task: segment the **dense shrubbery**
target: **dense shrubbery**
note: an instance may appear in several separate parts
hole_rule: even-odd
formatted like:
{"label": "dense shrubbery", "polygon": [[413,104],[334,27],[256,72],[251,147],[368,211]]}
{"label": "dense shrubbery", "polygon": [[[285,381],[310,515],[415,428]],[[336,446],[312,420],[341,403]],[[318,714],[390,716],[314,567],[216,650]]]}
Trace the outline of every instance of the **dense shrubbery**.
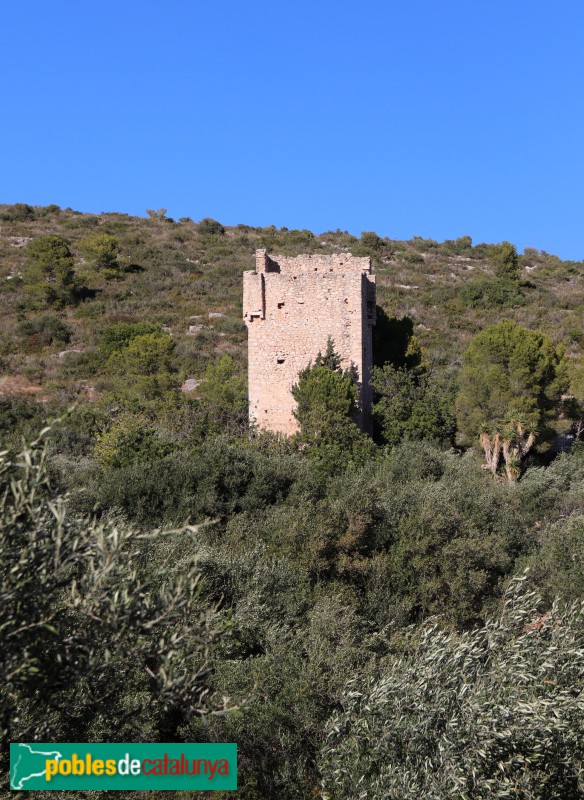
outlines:
{"label": "dense shrubbery", "polygon": [[524,305],[525,301],[517,284],[506,278],[496,278],[490,279],[486,278],[472,281],[461,287],[459,294],[461,301],[467,306],[474,309],[486,309],[494,307],[508,308]]}
{"label": "dense shrubbery", "polygon": [[35,212],[34,208],[27,204],[17,203],[13,205],[4,207],[0,213],[0,219],[7,222],[31,221],[35,216]]}
{"label": "dense shrubbery", "polygon": [[[442,693],[457,702],[465,723],[464,735],[485,746],[491,712],[481,698],[484,680],[495,682],[500,672],[480,658],[475,663],[477,678],[465,696],[455,648],[471,653],[485,630],[497,631],[496,607],[509,578],[531,564],[532,582],[550,599],[562,592],[568,600],[581,597],[584,582],[581,553],[584,512],[584,460],[577,450],[545,467],[529,467],[520,483],[507,486],[481,471],[472,452],[463,457],[427,442],[403,442],[383,457],[333,476],[278,437],[231,438],[223,436],[174,442],[172,452],[136,448],[132,463],[96,462],[76,456],[79,438],[64,435],[68,424],[79,431],[95,429],[96,419],[78,411],[54,433],[53,475],[72,492],[69,501],[51,499],[57,515],[52,517],[41,451],[13,459],[5,477],[15,480],[5,502],[4,537],[21,536],[23,557],[15,574],[12,543],[1,549],[6,599],[34,578],[43,597],[32,594],[21,612],[36,624],[2,655],[13,660],[35,658],[32,681],[5,695],[5,718],[12,721],[15,702],[21,711],[20,737],[69,738],[72,723],[61,718],[55,705],[77,691],[75,735],[79,740],[158,740],[238,741],[241,794],[249,800],[278,796],[285,800],[316,795],[321,780],[341,797],[354,797],[347,771],[365,775],[369,791],[391,794],[393,783],[407,766],[384,749],[387,738],[367,739],[367,705],[351,694],[353,686],[376,703],[399,676],[400,698],[417,697],[425,664],[435,664]],[[196,557],[201,591],[193,600],[198,615],[203,603],[230,617],[230,635],[217,641],[204,681],[212,694],[246,701],[241,711],[214,718],[185,717],[168,709],[172,700],[156,681],[143,686],[140,662],[151,664],[153,643],[143,628],[146,597],[158,598],[162,572],[172,583]],[[531,747],[542,739],[533,768],[548,773],[547,786],[569,795],[580,755],[572,742],[561,685],[551,687],[563,755],[543,741],[537,719],[530,729],[513,729],[513,746],[527,758]],[[425,771],[421,744],[408,749],[412,787],[432,785],[436,797],[443,797],[469,773],[453,749],[443,770]],[[132,590],[120,610],[105,604],[98,622],[75,621],[92,589],[84,572],[87,562],[111,572],[102,590],[111,598],[116,588]],[[422,737],[435,754],[442,734],[441,718],[431,710],[441,703],[439,694],[418,712],[403,713],[396,736]],[[563,674],[580,682],[576,650],[556,635],[553,645]],[[126,689],[103,729],[99,714],[101,685],[116,686],[123,678]],[[516,775],[511,757],[500,775],[485,760],[477,783],[498,790]],[[521,686],[514,693],[511,673],[503,686],[498,705],[500,719],[524,701]],[[506,622],[499,664],[511,653],[533,658]],[[142,533],[157,524],[206,522],[196,533]],[[67,685],[45,671],[44,652],[67,662]],[[40,682],[55,711],[41,714],[28,692]],[[70,581],[75,577],[78,589],[56,602],[52,581]],[[64,621],[79,628],[63,656],[58,656]],[[115,642],[124,613],[130,615],[136,632],[125,630],[123,654]],[[85,679],[69,664],[88,635],[93,645],[78,667]],[[59,540],[66,573],[53,574],[48,568]],[[434,615],[440,627],[419,643],[427,616]],[[355,745],[355,730],[340,722],[342,714],[353,717],[364,746]],[[105,646],[111,653],[115,680],[100,659]],[[522,612],[526,622],[536,621],[549,606]],[[375,722],[381,732],[396,717],[383,714]],[[540,652],[536,665],[546,658],[547,622]],[[557,759],[570,761],[569,771],[558,772]],[[37,626],[46,611],[48,628]],[[87,511],[102,519],[87,522]]]}
{"label": "dense shrubbery", "polygon": [[[201,592],[200,572],[196,567],[197,550],[192,531],[156,531],[146,536],[133,530],[126,522],[110,519],[99,522],[72,514],[65,497],[52,496],[48,481],[45,450],[39,441],[13,457],[0,453],[0,623],[3,644],[0,653],[0,714],[5,768],[9,740],[137,741],[171,738],[191,716],[223,707],[221,700],[207,696],[205,680],[212,664],[208,646],[226,630],[225,621]],[[180,560],[170,553],[166,538],[183,542]]]}
{"label": "dense shrubbery", "polygon": [[211,218],[203,218],[197,225],[197,232],[203,235],[223,235],[225,232],[225,228],[217,221]]}
{"label": "dense shrubbery", "polygon": [[414,369],[398,368],[387,362],[382,368],[374,368],[371,383],[376,395],[376,401],[373,412],[374,419],[377,424],[382,441],[389,446],[395,446],[405,439],[427,439],[449,443],[453,442],[456,431],[456,421],[453,407],[456,389],[450,376],[443,373],[437,375],[421,365]]}
{"label": "dense shrubbery", "polygon": [[49,345],[55,342],[63,344],[69,343],[71,339],[71,330],[62,320],[55,316],[49,315],[42,315],[31,319],[22,321],[19,326],[19,331],[22,336],[27,338],[29,343],[37,343],[41,345]]}
{"label": "dense shrubbery", "polygon": [[439,631],[436,625],[424,627],[408,656],[389,660],[379,679],[369,682],[353,680],[347,684],[340,706],[330,720],[320,760],[326,797],[353,800],[358,797],[374,800],[413,800],[421,797],[444,798],[457,797],[489,800],[509,797],[575,800],[583,795],[582,764],[584,757],[584,698],[581,691],[584,680],[584,606],[581,601],[571,607],[558,602],[544,616],[539,612],[540,598],[512,584],[506,596],[503,614],[483,627],[461,635]]}
{"label": "dense shrubbery", "polygon": [[[534,583],[550,598],[562,592],[568,600],[580,597],[583,583],[580,530],[584,511],[584,461],[578,453],[557,459],[549,468],[531,467],[517,486],[497,482],[479,469],[474,455],[460,456],[429,443],[405,442],[380,460],[332,478],[313,468],[314,462],[270,439],[238,442],[209,437],[202,448],[186,449],[152,461],[78,477],[82,491],[71,485],[74,502],[105,513],[114,505],[141,526],[168,521],[213,522],[198,535],[199,567],[208,599],[232,611],[232,636],[222,645],[209,682],[216,692],[251,698],[243,713],[200,723],[195,718],[181,728],[183,736],[196,740],[237,740],[245,797],[306,798],[322,778],[333,782],[329,752],[319,760],[327,719],[347,701],[346,679],[372,685],[396,669],[404,681],[420,672],[424,657],[417,646],[420,628],[407,629],[436,614],[442,631],[490,624],[509,578],[530,564]],[[455,683],[461,676],[447,661],[459,635],[435,632],[431,652],[444,652],[443,668]],[[469,707],[469,737],[488,726]],[[403,721],[403,736],[415,735],[415,718]],[[351,735],[334,748],[340,760],[353,739]],[[409,673],[393,663],[400,656],[412,665]],[[579,668],[567,651],[563,657],[571,670]],[[184,543],[175,542],[175,553],[184,553]],[[516,647],[507,633],[506,647]],[[543,603],[533,618],[547,609]],[[429,717],[428,736],[434,737]],[[422,767],[417,779],[425,780]]]}

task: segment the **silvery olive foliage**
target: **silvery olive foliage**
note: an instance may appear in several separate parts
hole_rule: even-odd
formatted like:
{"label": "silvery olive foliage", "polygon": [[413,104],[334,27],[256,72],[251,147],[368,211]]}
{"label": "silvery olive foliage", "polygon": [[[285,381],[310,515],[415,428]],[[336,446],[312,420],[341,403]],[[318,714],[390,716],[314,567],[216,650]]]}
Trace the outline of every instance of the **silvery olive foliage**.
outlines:
{"label": "silvery olive foliage", "polygon": [[[208,695],[206,685],[215,640],[226,632],[226,624],[217,608],[205,599],[196,560],[196,529],[142,532],[115,518],[95,520],[70,513],[67,496],[55,496],[49,485],[44,439],[48,429],[19,454],[0,453],[0,717],[3,740],[95,741],[115,739],[130,741],[157,740],[162,734],[160,725],[178,725],[192,715],[224,710],[223,700]],[[184,556],[177,559],[177,540],[185,541]]]}
{"label": "silvery olive foliage", "polygon": [[514,580],[508,589],[502,614],[481,628],[459,634],[440,630],[435,624],[425,628],[412,654],[389,662],[381,678],[364,686],[354,679],[348,683],[340,710],[330,719],[320,756],[323,796],[327,800],[447,800],[494,800],[511,798],[525,800],[576,800],[584,795],[584,602],[567,605],[556,602],[548,613],[540,613],[540,598],[527,588],[526,575]]}

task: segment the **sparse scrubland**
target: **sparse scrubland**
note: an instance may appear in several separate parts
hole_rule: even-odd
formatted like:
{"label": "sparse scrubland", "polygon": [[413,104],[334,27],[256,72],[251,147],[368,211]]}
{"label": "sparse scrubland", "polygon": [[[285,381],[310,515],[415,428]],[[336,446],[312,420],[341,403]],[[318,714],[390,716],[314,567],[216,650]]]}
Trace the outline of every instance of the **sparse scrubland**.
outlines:
{"label": "sparse scrubland", "polygon": [[[169,219],[162,208],[143,218],[18,205],[0,207],[0,482],[0,707],[5,775],[8,741],[236,741],[239,753],[239,796],[245,800],[513,798],[520,800],[575,800],[584,796],[584,360],[584,266],[532,249],[518,255],[511,243],[473,245],[469,237],[441,243],[419,238],[404,242],[337,231],[324,233]],[[251,268],[256,247],[283,254],[350,252],[373,257],[379,304],[375,343],[373,435],[364,434],[352,420],[356,394],[334,351],[334,341],[300,376],[294,389],[300,432],[289,440],[248,429],[246,394],[246,332],[241,320],[241,273]]]}

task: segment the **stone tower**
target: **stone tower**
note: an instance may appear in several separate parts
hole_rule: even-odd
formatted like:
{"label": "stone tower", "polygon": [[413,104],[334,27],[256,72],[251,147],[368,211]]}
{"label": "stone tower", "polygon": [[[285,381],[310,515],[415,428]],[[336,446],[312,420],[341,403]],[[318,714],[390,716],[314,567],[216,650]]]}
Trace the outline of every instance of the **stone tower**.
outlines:
{"label": "stone tower", "polygon": [[361,426],[371,406],[370,376],[372,361],[372,327],[375,323],[376,293],[370,258],[344,254],[332,255],[272,256],[263,249],[256,251],[256,269],[244,272],[243,291],[244,320],[248,328],[249,390],[249,419],[260,428],[289,435],[299,429],[293,413],[295,403],[291,391],[300,371],[314,360],[319,351],[325,353],[328,337],[332,338],[344,368],[355,367],[357,375]]}

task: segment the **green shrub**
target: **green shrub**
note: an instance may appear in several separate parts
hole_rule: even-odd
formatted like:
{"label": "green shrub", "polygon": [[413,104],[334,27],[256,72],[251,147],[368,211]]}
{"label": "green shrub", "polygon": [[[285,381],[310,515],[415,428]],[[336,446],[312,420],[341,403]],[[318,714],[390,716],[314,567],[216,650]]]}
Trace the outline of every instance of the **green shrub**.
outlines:
{"label": "green shrub", "polygon": [[175,345],[168,333],[158,330],[156,332],[146,333],[131,336],[126,346],[114,350],[109,357],[105,368],[115,373],[129,376],[156,376],[160,374],[167,374],[172,371],[174,366],[172,357]]}
{"label": "green shrub", "polygon": [[541,546],[530,562],[534,579],[539,583],[548,597],[561,596],[570,601],[575,601],[584,597],[584,514],[574,513],[566,519],[553,523],[543,533]]}
{"label": "green shrub", "polygon": [[473,255],[473,251],[472,238],[467,235],[458,238],[454,240],[445,240],[441,246],[440,244],[440,250],[446,253],[451,254],[472,257]]}
{"label": "green shrub", "polygon": [[221,236],[225,234],[225,228],[217,221],[211,218],[204,218],[196,225],[197,232],[202,235],[216,235]]}
{"label": "green shrub", "polygon": [[[242,511],[258,511],[280,501],[288,495],[296,474],[295,462],[289,459],[267,458],[249,449],[232,444],[221,437],[209,438],[199,450],[187,446],[163,456],[162,448],[147,436],[145,457],[140,461],[131,443],[124,449],[124,431],[114,430],[104,443],[103,452],[108,467],[119,464],[117,469],[93,470],[88,475],[77,475],[71,483],[74,490],[76,481],[80,482],[82,490],[74,493],[75,503],[87,511],[95,507],[104,511],[113,507],[121,510],[131,519],[144,525],[165,522],[199,522],[206,518],[225,518]],[[119,460],[123,454],[125,463]]]}
{"label": "green shrub", "polygon": [[398,318],[388,316],[382,307],[376,306],[376,324],[373,329],[373,364],[378,367],[383,367],[387,362],[397,368],[405,367],[409,369],[418,367],[422,359],[422,352],[417,338],[414,334],[414,327],[413,320],[409,317]]}
{"label": "green shrub", "polygon": [[111,520],[99,522],[72,514],[66,498],[51,493],[46,470],[46,453],[38,440],[13,459],[0,453],[0,616],[3,644],[0,650],[0,718],[2,726],[2,762],[8,772],[6,743],[10,740],[139,741],[164,741],[177,735],[177,727],[192,715],[224,704],[205,694],[206,677],[211,666],[209,646],[225,628],[213,606],[205,601],[195,563],[197,552],[184,530],[171,534],[182,542],[181,559],[167,558],[166,535],[158,531],[147,537]]}
{"label": "green shrub", "polygon": [[0,219],[7,222],[29,221],[35,218],[35,209],[29,205],[22,203],[17,203],[11,206],[5,206],[0,213]]}
{"label": "green shrub", "polygon": [[74,260],[67,240],[55,235],[48,235],[35,238],[27,244],[28,263],[23,276],[25,289],[33,304],[62,306],[74,300],[75,280],[75,273],[73,268]]}
{"label": "green shrub", "polygon": [[55,342],[66,344],[70,342],[71,338],[71,330],[60,318],[52,315],[43,315],[29,320],[22,321],[19,326],[19,331],[22,336],[39,343],[43,345],[49,345]]}
{"label": "green shrub", "polygon": [[119,351],[127,347],[134,338],[148,334],[160,333],[162,335],[162,331],[160,325],[151,322],[145,321],[133,324],[127,323],[117,323],[107,328],[102,334],[99,344],[99,349],[105,356],[109,356],[115,351]]}
{"label": "green shrub", "polygon": [[39,278],[61,286],[72,285],[74,276],[73,265],[73,256],[70,250],[68,241],[56,235],[47,235],[35,238],[27,244],[27,254],[31,268],[38,274]]}
{"label": "green shrub", "polygon": [[456,422],[454,410],[455,389],[452,381],[448,382],[420,367],[410,370],[396,368],[390,364],[386,364],[382,369],[375,367],[372,374],[371,384],[375,393],[375,400],[373,408],[373,417],[377,424],[382,442],[391,446],[395,446],[405,439],[435,439],[446,443],[453,441],[456,430]]}
{"label": "green shrub", "polygon": [[366,602],[375,617],[389,622],[397,613],[402,624],[420,620],[431,614],[440,614],[459,625],[468,625],[483,617],[486,605],[500,595],[502,584],[520,559],[533,551],[535,543],[523,528],[536,518],[533,513],[519,512],[511,487],[494,483],[478,468],[473,453],[462,459],[425,442],[407,442],[392,450],[390,456],[379,464],[370,478],[377,493],[377,502],[382,514],[376,538],[377,549],[386,553],[384,580],[385,588],[380,596],[371,595]]}
{"label": "green shrub", "polygon": [[100,232],[91,235],[81,240],[79,244],[80,249],[94,269],[109,279],[119,277],[122,271],[118,258],[120,247],[118,240],[113,236],[105,232]]}
{"label": "green shrub", "polygon": [[499,307],[504,308],[524,306],[526,301],[516,283],[505,277],[489,279],[476,279],[468,282],[461,286],[458,292],[459,299],[467,306],[476,309]]}
{"label": "green shrub", "polygon": [[234,435],[242,432],[248,428],[248,410],[247,387],[245,377],[238,373],[235,363],[231,357],[224,353],[219,360],[208,365],[203,375],[200,388],[201,404],[201,410],[205,414],[207,431],[212,434],[228,433]]}
{"label": "green shrub", "polygon": [[375,253],[384,249],[385,244],[383,239],[374,232],[365,231],[361,233],[360,244],[365,251]]}
{"label": "green shrub", "polygon": [[126,413],[119,417],[106,429],[97,435],[94,451],[96,458],[101,465],[109,469],[123,467],[134,462],[151,461],[158,459],[167,453],[169,449],[169,444],[164,442],[158,437],[154,428],[143,418]]}
{"label": "green shrub", "polygon": [[518,256],[515,246],[507,241],[497,245],[490,245],[488,249],[488,255],[490,260],[495,266],[497,277],[506,281],[517,282],[520,277],[520,270]]}
{"label": "green shrub", "polygon": [[424,257],[419,253],[415,251],[411,250],[403,250],[397,252],[396,255],[397,258],[401,263],[409,265],[421,265],[425,263]]}
{"label": "green shrub", "polygon": [[30,396],[8,395],[0,397],[0,432],[6,446],[10,444],[16,445],[16,443],[22,435],[32,435],[42,424],[46,415],[46,409]]}

